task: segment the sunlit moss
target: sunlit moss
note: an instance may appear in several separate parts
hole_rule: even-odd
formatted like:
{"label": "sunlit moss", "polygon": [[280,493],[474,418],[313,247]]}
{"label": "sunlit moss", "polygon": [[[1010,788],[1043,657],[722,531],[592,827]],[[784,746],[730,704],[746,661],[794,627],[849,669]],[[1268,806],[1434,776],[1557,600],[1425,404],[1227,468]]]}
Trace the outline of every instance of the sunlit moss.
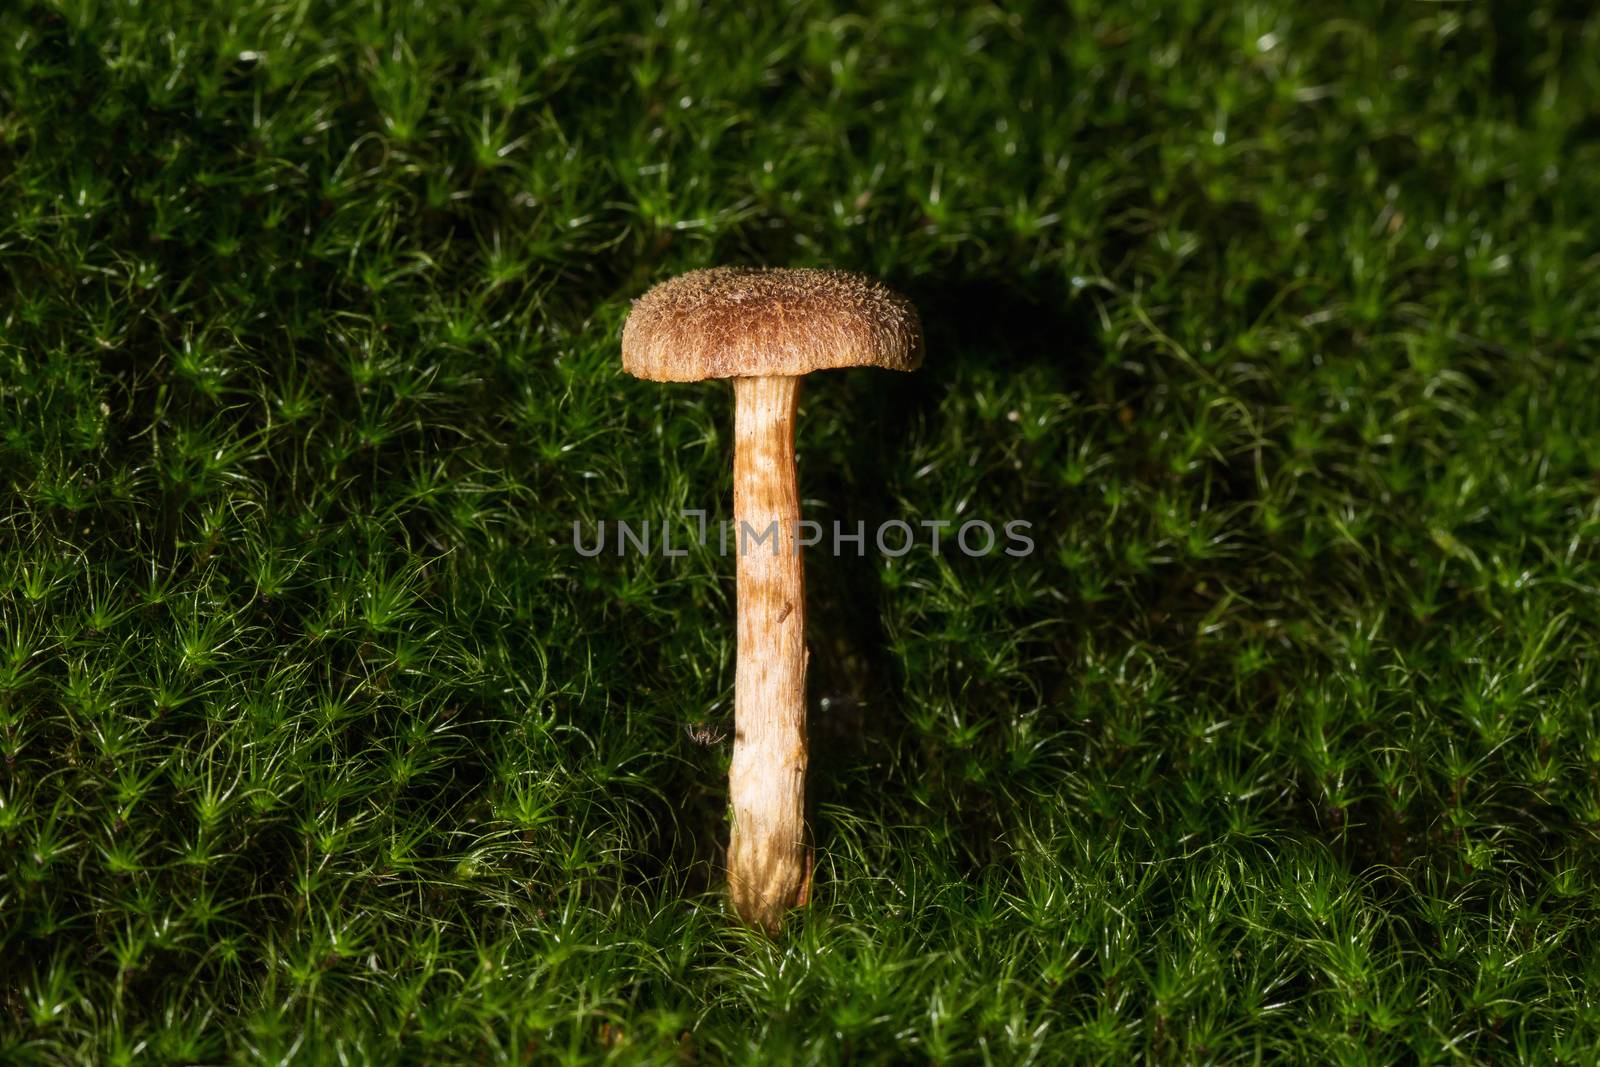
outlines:
{"label": "sunlit moss", "polygon": [[[692,4],[29,0],[0,10],[0,1060],[43,1063],[359,1061],[886,1062],[1592,1062],[1600,751],[1595,471],[1600,462],[1600,271],[1595,270],[1600,21],[1554,3],[1504,17],[1493,5],[1089,4]],[[668,273],[720,263],[823,265],[879,273],[922,307],[929,357],[919,374],[813,376],[799,444],[806,513],[819,521],[1026,519],[1038,546],[1030,557],[812,555],[808,567],[817,899],[776,947],[727,923],[718,898],[733,658],[732,561],[705,545],[680,558],[576,554],[571,525],[728,511],[730,404],[722,386],[663,389],[621,375],[617,339],[629,299]]]}

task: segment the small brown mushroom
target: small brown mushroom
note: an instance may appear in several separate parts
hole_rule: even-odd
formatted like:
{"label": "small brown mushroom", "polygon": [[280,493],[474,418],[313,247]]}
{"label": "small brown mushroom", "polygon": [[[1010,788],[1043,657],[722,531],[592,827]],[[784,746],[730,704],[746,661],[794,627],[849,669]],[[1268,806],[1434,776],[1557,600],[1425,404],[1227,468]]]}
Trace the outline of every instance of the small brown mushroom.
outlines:
{"label": "small brown mushroom", "polygon": [[[828,270],[720,268],[690,272],[655,286],[634,304],[622,335],[623,369],[638,377],[662,382],[733,378],[735,401],[734,506],[738,613],[734,745],[729,781],[733,820],[728,865],[730,897],[742,919],[776,933],[785,912],[809,897],[810,854],[803,825],[805,776],[807,762],[803,569],[799,541],[794,428],[800,377],[815,370],[855,366],[915,370],[924,354],[920,321],[910,302],[878,282],[856,275]],[[775,525],[778,536],[762,540]]]}

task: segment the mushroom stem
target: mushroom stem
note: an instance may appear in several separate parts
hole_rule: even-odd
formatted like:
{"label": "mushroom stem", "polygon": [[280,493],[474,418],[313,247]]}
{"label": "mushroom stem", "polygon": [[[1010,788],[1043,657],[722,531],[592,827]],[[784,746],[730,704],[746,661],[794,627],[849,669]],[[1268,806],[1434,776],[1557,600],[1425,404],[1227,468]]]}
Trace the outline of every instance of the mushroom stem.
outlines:
{"label": "mushroom stem", "polygon": [[736,911],[747,922],[776,932],[784,913],[798,903],[807,859],[803,822],[805,778],[807,764],[803,563],[797,542],[799,513],[794,444],[795,417],[800,382],[798,377],[735,377],[734,505],[737,570],[737,652],[734,744],[729,778],[733,820],[728,864],[730,893]]}

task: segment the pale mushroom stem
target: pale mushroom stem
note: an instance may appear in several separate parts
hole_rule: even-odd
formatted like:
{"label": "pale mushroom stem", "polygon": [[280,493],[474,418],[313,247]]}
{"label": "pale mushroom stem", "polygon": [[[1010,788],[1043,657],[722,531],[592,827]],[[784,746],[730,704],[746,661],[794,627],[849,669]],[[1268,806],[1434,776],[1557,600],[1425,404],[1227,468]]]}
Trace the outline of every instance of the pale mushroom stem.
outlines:
{"label": "pale mushroom stem", "polygon": [[800,903],[806,889],[807,859],[803,820],[807,760],[803,564],[797,542],[799,514],[794,439],[799,377],[735,377],[734,502],[738,614],[734,745],[729,779],[733,820],[728,864],[730,893],[736,911],[747,922],[776,932],[786,911]]}

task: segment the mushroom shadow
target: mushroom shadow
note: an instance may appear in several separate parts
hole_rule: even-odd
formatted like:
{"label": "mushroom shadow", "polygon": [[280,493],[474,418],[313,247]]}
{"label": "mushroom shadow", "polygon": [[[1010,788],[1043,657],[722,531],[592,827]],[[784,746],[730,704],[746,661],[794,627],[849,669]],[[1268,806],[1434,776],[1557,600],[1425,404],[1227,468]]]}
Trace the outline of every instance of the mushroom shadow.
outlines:
{"label": "mushroom shadow", "polygon": [[[812,402],[850,414],[849,424],[860,432],[820,443],[831,455],[801,466],[801,498],[829,502],[834,514],[806,514],[831,530],[831,519],[865,523],[868,543],[860,556],[850,547],[836,556],[827,541],[808,552],[806,580],[808,601],[808,697],[811,762],[808,790],[808,821],[824,844],[831,832],[817,814],[821,805],[862,808],[861,798],[849,796],[850,775],[889,752],[920,743],[904,711],[906,681],[901,663],[892,654],[883,618],[892,592],[884,587],[871,532],[882,522],[899,517],[891,493],[903,465],[904,444],[916,434],[938,434],[939,406],[964,370],[979,369],[1017,375],[1025,371],[1051,389],[1070,394],[1084,391],[1096,341],[1090,305],[1072,299],[1059,278],[1054,286],[960,276],[888,279],[911,298],[922,318],[928,353],[917,373],[813,377]],[[807,452],[807,421],[802,419],[800,451]],[[969,840],[982,838],[985,827],[974,824]],[[981,821],[981,813],[962,814]]]}

